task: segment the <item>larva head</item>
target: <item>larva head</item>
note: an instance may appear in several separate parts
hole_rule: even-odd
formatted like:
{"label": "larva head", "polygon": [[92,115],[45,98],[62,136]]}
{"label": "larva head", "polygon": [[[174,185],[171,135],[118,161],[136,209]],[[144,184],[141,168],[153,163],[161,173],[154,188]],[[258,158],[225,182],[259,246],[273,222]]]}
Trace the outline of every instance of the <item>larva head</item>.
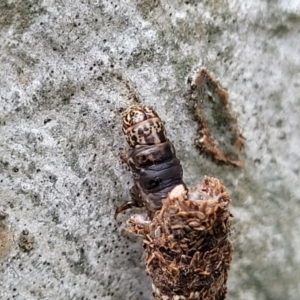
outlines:
{"label": "larva head", "polygon": [[154,109],[146,106],[130,106],[123,114],[123,131],[126,137],[126,139],[130,147],[134,147],[138,145],[152,145],[162,143],[166,141],[165,130],[163,124],[161,120],[157,114]]}

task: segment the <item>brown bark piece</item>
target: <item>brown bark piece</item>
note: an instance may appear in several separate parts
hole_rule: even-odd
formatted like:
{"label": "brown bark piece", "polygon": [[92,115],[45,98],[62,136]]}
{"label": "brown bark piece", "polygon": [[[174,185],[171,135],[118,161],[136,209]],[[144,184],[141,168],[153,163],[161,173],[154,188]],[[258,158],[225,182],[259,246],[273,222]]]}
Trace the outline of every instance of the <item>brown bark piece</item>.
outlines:
{"label": "brown bark piece", "polygon": [[162,209],[156,213],[152,221],[148,221],[137,214],[127,221],[129,226],[128,230],[144,237],[146,256],[146,268],[153,281],[153,292],[155,300],[184,299],[221,300],[225,298],[227,290],[226,283],[233,249],[230,237],[231,215],[229,211],[230,197],[219,179],[206,177],[201,184],[186,191],[183,185],[176,186],[164,201]]}

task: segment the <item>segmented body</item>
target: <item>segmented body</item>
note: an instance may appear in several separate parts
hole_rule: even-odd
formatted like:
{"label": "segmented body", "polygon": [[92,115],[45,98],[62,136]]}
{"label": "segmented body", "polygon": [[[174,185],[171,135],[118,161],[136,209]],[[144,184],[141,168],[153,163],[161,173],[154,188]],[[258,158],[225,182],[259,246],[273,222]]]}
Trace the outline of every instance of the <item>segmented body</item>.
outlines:
{"label": "segmented body", "polygon": [[162,122],[156,112],[152,108],[145,106],[130,106],[123,114],[123,129],[129,148],[129,149],[122,154],[121,158],[130,168],[133,175],[134,185],[130,190],[132,200],[117,208],[115,215],[129,208],[145,206],[148,210],[149,217],[153,217],[155,211],[159,210],[162,206],[162,201],[175,186],[179,184],[184,184],[182,180],[183,173],[181,164],[177,157],[173,144],[166,138],[165,130]]}

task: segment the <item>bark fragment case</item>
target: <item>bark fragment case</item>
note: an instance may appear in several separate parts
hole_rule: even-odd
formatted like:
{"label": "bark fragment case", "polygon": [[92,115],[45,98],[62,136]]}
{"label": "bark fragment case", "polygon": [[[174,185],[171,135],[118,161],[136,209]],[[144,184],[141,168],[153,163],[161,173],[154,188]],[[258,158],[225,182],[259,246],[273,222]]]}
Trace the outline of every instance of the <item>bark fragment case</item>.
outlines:
{"label": "bark fragment case", "polygon": [[202,152],[207,154],[212,157],[215,161],[230,164],[241,167],[242,163],[240,152],[243,145],[243,139],[238,128],[236,119],[230,111],[227,92],[209,75],[205,68],[200,68],[188,79],[189,89],[189,97],[194,106],[196,118],[199,125],[199,137],[195,141],[196,147]]}
{"label": "bark fragment case", "polygon": [[223,185],[218,179],[206,177],[203,182],[187,192],[183,185],[176,186],[164,201],[162,209],[156,213],[152,221],[145,219],[140,215],[134,215],[127,221],[128,231],[143,236],[146,254],[146,268],[153,281],[153,295],[156,300],[165,300],[172,299],[176,300],[185,299],[220,300],[225,298],[227,290],[226,283],[233,249],[230,237],[231,215],[229,211],[230,198]]}

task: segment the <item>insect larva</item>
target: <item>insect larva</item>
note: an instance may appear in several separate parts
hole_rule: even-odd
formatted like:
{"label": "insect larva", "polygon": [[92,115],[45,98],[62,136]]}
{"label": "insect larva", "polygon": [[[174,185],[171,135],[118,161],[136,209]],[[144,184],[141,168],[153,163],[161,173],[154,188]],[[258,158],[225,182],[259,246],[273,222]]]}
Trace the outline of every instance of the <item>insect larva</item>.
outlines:
{"label": "insect larva", "polygon": [[163,123],[154,110],[145,106],[134,106],[127,109],[123,115],[123,130],[130,148],[122,154],[122,159],[130,168],[133,175],[134,185],[130,191],[132,200],[124,204],[116,209],[115,215],[133,206],[146,206],[149,217],[141,215],[134,215],[127,222],[129,232],[142,236],[146,255],[146,269],[153,282],[153,295],[155,300],[198,300],[202,299],[211,300],[224,300],[227,292],[226,283],[233,250],[230,235],[231,215],[229,211],[230,198],[223,184],[217,178],[205,177],[202,184],[198,184],[195,188],[187,189],[182,180],[182,168],[176,156],[173,145],[166,137]]}
{"label": "insect larva", "polygon": [[129,167],[133,175],[134,185],[130,190],[131,200],[117,208],[115,212],[115,217],[119,213],[129,208],[145,206],[150,217],[158,210],[162,207],[162,199],[166,198],[168,193],[178,184],[184,184],[182,180],[183,173],[181,164],[176,155],[173,144],[167,139],[164,126],[160,118],[153,108],[145,106],[130,106],[123,114],[123,131],[130,149],[121,154],[121,158]]}

